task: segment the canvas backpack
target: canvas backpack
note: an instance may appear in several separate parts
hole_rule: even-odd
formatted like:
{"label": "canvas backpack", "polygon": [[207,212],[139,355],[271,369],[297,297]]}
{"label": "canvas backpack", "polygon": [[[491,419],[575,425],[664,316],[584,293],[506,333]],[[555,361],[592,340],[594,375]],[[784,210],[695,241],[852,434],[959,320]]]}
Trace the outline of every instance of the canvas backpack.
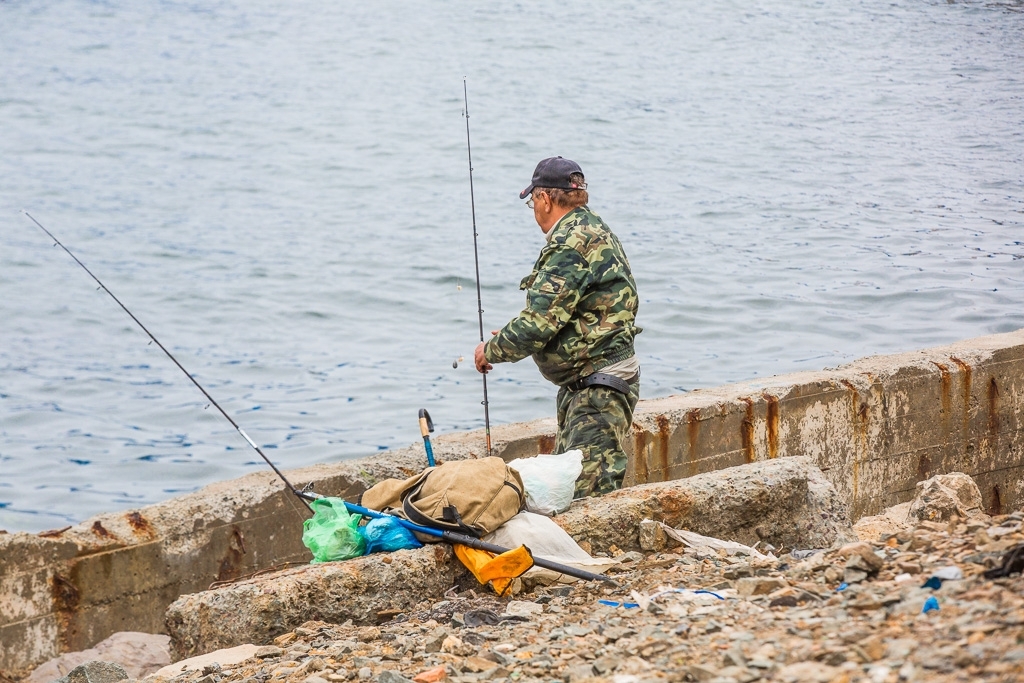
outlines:
{"label": "canvas backpack", "polygon": [[391,479],[380,482],[363,493],[360,502],[363,506],[380,511],[389,511],[417,524],[479,537],[492,532],[525,508],[525,489],[519,473],[510,467],[499,457],[486,457],[481,459],[449,461],[404,480]]}

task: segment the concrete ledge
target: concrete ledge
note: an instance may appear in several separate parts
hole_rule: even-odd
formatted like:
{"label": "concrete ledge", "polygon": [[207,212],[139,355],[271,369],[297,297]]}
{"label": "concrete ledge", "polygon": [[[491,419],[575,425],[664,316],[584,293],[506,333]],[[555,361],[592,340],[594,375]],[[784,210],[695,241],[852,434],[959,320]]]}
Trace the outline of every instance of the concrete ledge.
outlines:
{"label": "concrete ledge", "polygon": [[[792,374],[641,402],[635,417],[627,484],[666,481],[760,460],[805,454],[823,470],[856,519],[912,498],[916,482],[944,472],[963,471],[976,479],[989,512],[1023,507],[1024,429],[1024,330],[912,353],[866,358],[835,370]],[[52,538],[22,533],[0,535],[0,674],[14,677],[62,652],[85,649],[117,631],[163,632],[163,612],[178,596],[206,589],[212,581],[236,578],[292,561],[309,561],[298,532],[302,509],[269,472],[207,486],[200,492],[135,511],[98,516]],[[317,492],[352,497],[379,479],[408,476],[423,467],[422,446],[418,445],[355,461],[320,465],[287,473],[298,486],[315,480]],[[507,459],[551,451],[554,441],[554,419],[493,428],[496,453]],[[485,447],[482,433],[444,435],[432,440],[439,460],[479,456]]]}
{"label": "concrete ledge", "polygon": [[811,456],[849,504],[854,519],[912,499],[916,482],[940,473],[962,470],[978,482],[990,513],[1024,505],[1021,474],[1024,458],[1024,330],[962,341],[948,346],[888,356],[868,357],[831,371],[796,373],[642,402],[633,421],[633,451],[626,483],[666,481],[754,461],[797,455]]}
{"label": "concrete ledge", "polygon": [[[63,652],[83,650],[119,631],[164,632],[164,611],[180,595],[205,590],[212,582],[232,579],[291,562],[308,562],[311,556],[301,542],[301,522],[309,513],[272,472],[259,472],[234,480],[212,484],[195,493],[138,510],[98,516],[59,534],[47,536],[23,533],[0,535],[0,660],[0,673],[17,679],[33,667]],[[355,496],[380,479],[410,476],[424,467],[422,446],[391,451],[387,455],[292,471],[287,475],[297,487],[316,480],[317,490],[333,495]],[[482,436],[478,450],[466,434],[434,440],[435,454],[439,460],[474,457],[484,449]]]}
{"label": "concrete ledge", "polygon": [[[574,502],[570,510],[554,519],[577,540],[589,542],[594,550],[607,551],[613,544],[624,550],[638,549],[639,523],[648,518],[752,545],[760,541],[779,545],[819,548],[856,540],[845,507],[819,469],[806,458],[795,458],[755,463],[677,481],[636,486],[603,496]],[[439,600],[465,571],[448,546],[435,544],[418,550],[366,556],[342,562],[314,565],[288,570],[179,598],[167,610],[172,659],[180,659],[246,643],[267,644],[276,636],[308,621],[380,623],[382,610],[408,611],[424,599]]]}
{"label": "concrete ledge", "polygon": [[793,457],[780,460],[748,464],[717,472],[701,474],[687,479],[629,487],[603,496],[575,502],[569,511],[553,519],[578,542],[587,541],[594,551],[606,552],[613,545],[622,550],[638,550],[639,525],[642,520],[651,519],[706,535],[751,545],[760,542],[788,548],[828,548],[835,543],[855,540],[846,506],[818,468],[807,458]]}
{"label": "concrete ledge", "polygon": [[171,656],[174,661],[246,643],[267,644],[275,637],[311,620],[342,623],[350,619],[359,624],[373,624],[381,621],[380,612],[409,610],[424,599],[440,599],[464,570],[448,545],[432,544],[419,549],[371,555],[346,561],[303,566],[240,582],[233,585],[182,597],[170,605],[167,614],[168,630],[171,636]]}

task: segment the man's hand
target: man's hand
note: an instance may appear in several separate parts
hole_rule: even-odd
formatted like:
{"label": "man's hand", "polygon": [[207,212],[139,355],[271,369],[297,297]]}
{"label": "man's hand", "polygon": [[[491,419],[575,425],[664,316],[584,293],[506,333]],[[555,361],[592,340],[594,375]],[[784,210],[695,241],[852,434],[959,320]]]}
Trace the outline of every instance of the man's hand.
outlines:
{"label": "man's hand", "polygon": [[476,368],[480,373],[485,374],[494,367],[486,360],[484,352],[485,345],[482,341],[476,348],[474,354],[474,359]]}

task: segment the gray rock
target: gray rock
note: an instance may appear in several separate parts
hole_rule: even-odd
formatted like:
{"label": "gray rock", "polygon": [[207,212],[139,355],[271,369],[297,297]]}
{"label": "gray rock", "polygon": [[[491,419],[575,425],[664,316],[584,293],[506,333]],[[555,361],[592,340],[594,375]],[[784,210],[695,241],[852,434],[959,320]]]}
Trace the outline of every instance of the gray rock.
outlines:
{"label": "gray rock", "polygon": [[619,665],[622,658],[606,655],[599,658],[592,665],[594,670],[598,675],[605,676],[614,671]]}
{"label": "gray rock", "polygon": [[723,665],[726,667],[735,667],[746,668],[746,658],[741,647],[735,644],[723,654]]}
{"label": "gray rock", "polygon": [[629,487],[601,496],[575,501],[570,510],[554,518],[577,542],[587,541],[595,552],[607,552],[613,544],[623,550],[639,550],[639,526],[644,519],[659,520],[674,528],[683,528],[720,539],[735,541],[749,545],[770,543],[776,546],[811,548],[830,547],[837,542],[855,540],[846,506],[819,468],[805,457],[788,457],[733,467],[684,479]]}
{"label": "gray rock", "polygon": [[438,627],[431,632],[424,640],[424,651],[427,653],[431,653],[440,652],[442,645],[449,632],[443,627]]}
{"label": "gray rock", "polygon": [[983,500],[978,486],[970,476],[963,473],[956,472],[934,476],[927,480],[917,483],[915,499],[911,502],[910,511],[911,517],[924,521],[947,521],[954,515],[963,518],[982,513]]}
{"label": "gray rock", "polygon": [[852,567],[846,567],[843,574],[843,581],[848,584],[854,584],[862,582],[868,578],[869,574],[864,570]]}
{"label": "gray rock", "polygon": [[618,561],[623,564],[633,563],[641,561],[645,558],[642,553],[635,551],[629,551],[617,557]]}
{"label": "gray rock", "polygon": [[594,677],[595,671],[594,666],[589,663],[570,666],[563,675],[563,678],[568,677],[569,683],[580,681]]}
{"label": "gray rock", "polygon": [[786,683],[828,683],[838,677],[842,670],[836,667],[812,661],[807,661],[787,665],[777,672],[777,679]]}
{"label": "gray rock", "polygon": [[396,671],[388,670],[383,670],[376,678],[377,683],[412,683],[411,679],[405,677]]}
{"label": "gray rock", "polygon": [[766,595],[774,591],[787,586],[787,582],[783,579],[776,577],[746,577],[738,580],[736,584],[737,593],[742,596],[748,597],[762,595]]}
{"label": "gray rock", "polygon": [[684,666],[682,670],[686,674],[694,681],[702,682],[712,680],[718,676],[717,670],[706,666],[696,665],[690,665],[688,666]]}
{"label": "gray rock", "polygon": [[639,528],[639,544],[641,549],[647,551],[655,551],[659,552],[665,549],[668,543],[668,538],[660,524],[656,521],[648,519],[641,521]]}
{"label": "gray rock", "polygon": [[119,681],[129,679],[129,675],[122,666],[114,663],[95,660],[73,668],[63,680],[69,683],[115,683]]}
{"label": "gray rock", "polygon": [[869,544],[865,542],[857,542],[848,544],[839,549],[838,554],[842,557],[847,557],[846,567],[862,570],[870,574],[876,573],[884,566],[884,560],[877,555],[873,547]]}

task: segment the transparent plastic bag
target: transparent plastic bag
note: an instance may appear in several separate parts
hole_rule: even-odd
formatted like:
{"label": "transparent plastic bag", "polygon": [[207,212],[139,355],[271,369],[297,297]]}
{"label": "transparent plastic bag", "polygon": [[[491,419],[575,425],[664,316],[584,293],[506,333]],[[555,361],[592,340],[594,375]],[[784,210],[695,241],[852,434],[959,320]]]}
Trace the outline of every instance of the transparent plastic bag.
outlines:
{"label": "transparent plastic bag", "polygon": [[527,497],[526,509],[535,513],[551,516],[568,509],[572,502],[575,489],[575,482],[582,472],[582,462],[583,454],[581,450],[572,450],[561,454],[545,455],[513,460],[508,465],[519,472],[525,486]]}
{"label": "transparent plastic bag", "polygon": [[303,523],[302,541],[314,556],[313,563],[344,560],[364,555],[366,546],[366,541],[359,528],[361,516],[350,514],[347,510],[342,499],[327,497],[314,500],[311,504],[315,515]]}
{"label": "transparent plastic bag", "polygon": [[396,518],[373,518],[360,530],[366,541],[366,554],[378,552],[391,552],[396,550],[418,548],[422,547],[422,543],[418,541],[412,532],[400,524]]}

